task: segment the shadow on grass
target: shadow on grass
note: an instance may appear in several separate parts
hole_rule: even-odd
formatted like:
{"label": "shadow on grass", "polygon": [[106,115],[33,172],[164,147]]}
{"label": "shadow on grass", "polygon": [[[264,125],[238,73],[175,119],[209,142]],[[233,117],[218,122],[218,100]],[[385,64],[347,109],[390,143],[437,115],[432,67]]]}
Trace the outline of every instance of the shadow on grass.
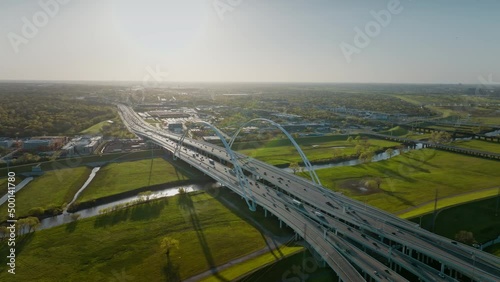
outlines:
{"label": "shadow on grass", "polygon": [[403,175],[399,172],[392,169],[385,167],[374,166],[374,170],[375,169],[384,175],[389,177],[392,178],[396,178],[412,183],[416,182],[416,180],[410,177]]}
{"label": "shadow on grass", "polygon": [[71,233],[73,233],[76,229],[77,224],[78,224],[77,220],[73,221],[66,225],[66,229],[65,227],[66,232]]}
{"label": "shadow on grass", "polygon": [[[264,234],[264,233],[260,231],[260,233],[270,253],[275,257],[276,261],[277,261],[284,257],[285,256],[281,250],[278,242],[277,242],[272,238],[267,238]],[[273,246],[270,243],[269,245],[268,239],[272,240]],[[273,247],[275,248],[273,251]],[[279,254],[274,254],[277,253]]]}
{"label": "shadow on grass", "polygon": [[411,201],[397,194],[409,194],[406,192],[395,192],[391,191],[383,190],[383,194],[384,193],[392,197],[393,197],[401,202],[406,205],[411,206],[415,206],[415,204]]}
{"label": "shadow on grass", "polygon": [[95,221],[94,226],[96,228],[111,226],[115,225],[115,224],[129,220],[136,221],[140,221],[147,220],[159,217],[162,211],[168,204],[168,200],[165,198],[162,199],[140,204],[132,206],[128,208],[119,209],[119,210],[101,215],[99,215]]}
{"label": "shadow on grass", "polygon": [[166,281],[172,282],[176,282],[181,281],[180,274],[180,269],[179,265],[175,264],[172,263],[170,259],[168,259],[167,263],[163,268],[163,272],[166,278]]}
{"label": "shadow on grass", "polygon": [[407,158],[419,163],[420,164],[424,164],[435,168],[439,168],[441,167],[431,163],[428,161],[432,159],[435,157],[436,153],[435,151],[431,151],[433,152],[427,156],[428,155],[419,155],[424,158],[416,158],[411,155],[405,155]]}
{"label": "shadow on grass", "polygon": [[400,163],[400,164],[409,168],[413,169],[413,171],[418,172],[430,173],[430,170],[422,168],[420,165],[423,163],[421,162],[420,162],[413,164],[409,162],[405,162],[398,160],[394,160],[394,162]]}
{"label": "shadow on grass", "polygon": [[178,206],[183,210],[189,213],[189,219],[197,236],[206,260],[208,264],[213,275],[221,281],[230,281],[222,277],[218,272],[217,267],[214,259],[212,253],[201,224],[194,206],[194,204],[189,193],[180,193],[178,199]]}
{"label": "shadow on grass", "polygon": [[[31,232],[16,238],[16,243],[15,247],[16,259],[19,260],[19,256],[22,252],[26,246],[28,246],[30,242],[34,239],[36,230],[35,232]],[[12,246],[8,246],[7,241],[8,240],[4,240],[0,246],[0,255],[1,253],[0,262],[2,266],[4,266],[9,262],[9,258],[6,257],[10,254],[10,248],[12,248]]]}

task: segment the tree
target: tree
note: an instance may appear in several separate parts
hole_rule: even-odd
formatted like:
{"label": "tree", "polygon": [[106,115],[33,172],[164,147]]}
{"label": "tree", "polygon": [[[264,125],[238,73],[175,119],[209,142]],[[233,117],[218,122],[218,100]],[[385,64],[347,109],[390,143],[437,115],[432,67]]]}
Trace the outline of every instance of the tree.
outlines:
{"label": "tree", "polygon": [[431,133],[430,140],[435,144],[447,143],[451,142],[452,137],[451,137],[450,133],[443,131],[434,131]]}
{"label": "tree", "polygon": [[45,212],[45,210],[41,207],[35,207],[31,208],[28,212],[28,214],[35,216],[42,216]]}
{"label": "tree", "polygon": [[476,243],[476,241],[472,232],[463,230],[462,230],[455,234],[455,240],[459,242],[461,242],[465,244],[471,245],[475,243]]}
{"label": "tree", "polygon": [[350,135],[347,139],[348,142],[351,143],[353,142],[353,137],[351,136]]}
{"label": "tree", "polygon": [[165,236],[167,237],[162,238],[160,245],[160,248],[165,251],[165,253],[167,256],[168,259],[170,254],[171,249],[175,247],[177,249],[179,249],[179,240],[175,239],[171,237]]}
{"label": "tree", "polygon": [[338,158],[338,157],[342,156],[343,151],[340,149],[336,148],[334,149],[333,150],[333,156],[334,158]]}
{"label": "tree", "polygon": [[374,180],[376,184],[378,189],[380,189],[380,185],[382,184],[382,179],[379,177],[375,177]]}
{"label": "tree", "polygon": [[361,139],[361,136],[359,135],[355,138],[356,144],[359,144]]}
{"label": "tree", "polygon": [[71,219],[74,221],[78,220],[79,219],[81,215],[78,213],[74,213],[71,215]]}
{"label": "tree", "polygon": [[0,241],[3,241],[6,237],[7,239],[9,235],[9,231],[6,226],[0,226]]}
{"label": "tree", "polygon": [[291,164],[290,162],[289,168],[292,169],[293,173],[296,174],[300,169],[300,167],[298,163],[296,162],[292,162]]}
{"label": "tree", "polygon": [[29,228],[29,232],[35,231],[40,225],[40,222],[38,218],[36,217],[28,217],[24,220],[26,220],[26,224]]}
{"label": "tree", "polygon": [[395,151],[391,148],[388,148],[385,152],[389,157],[390,158],[391,158],[394,152]]}
{"label": "tree", "polygon": [[362,153],[360,152],[362,152],[364,148],[363,146],[358,144],[358,145],[355,146],[355,150],[358,155]]}
{"label": "tree", "polygon": [[145,191],[143,192],[142,192],[138,194],[140,201],[140,202],[144,202],[149,200],[151,198],[148,198],[152,195],[152,191]]}
{"label": "tree", "polygon": [[27,218],[20,218],[22,219],[18,219],[16,223],[17,227],[16,225],[17,234],[18,236],[22,234],[23,230],[28,226],[28,223]]}
{"label": "tree", "polygon": [[359,160],[365,163],[371,162],[373,157],[374,157],[375,153],[373,151],[369,150],[362,152],[359,156]]}

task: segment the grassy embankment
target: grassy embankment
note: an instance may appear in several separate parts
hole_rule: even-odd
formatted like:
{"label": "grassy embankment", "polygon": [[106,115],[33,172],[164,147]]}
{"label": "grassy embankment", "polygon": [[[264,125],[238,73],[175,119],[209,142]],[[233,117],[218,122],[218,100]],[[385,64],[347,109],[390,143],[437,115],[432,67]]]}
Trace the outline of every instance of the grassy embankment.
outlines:
{"label": "grassy embankment", "polygon": [[162,158],[157,158],[153,159],[109,164],[99,170],[94,179],[86,189],[82,192],[77,200],[79,202],[83,202],[132,190],[143,187],[160,184],[186,180],[190,179],[183,172]]}
{"label": "grassy embankment", "polygon": [[[497,197],[468,203],[438,211],[436,219],[434,232],[438,234],[454,240],[455,234],[462,230],[473,232],[475,238],[479,243],[483,243],[498,237],[500,228],[500,214],[497,208]],[[413,218],[412,221],[419,223],[424,229],[432,230],[432,226],[433,214],[428,214],[421,217]]]}
{"label": "grassy embankment", "polygon": [[103,121],[93,125],[86,129],[81,131],[80,134],[86,134],[93,135],[102,134],[106,136],[111,136],[119,138],[135,138],[135,135],[127,130],[121,119],[115,110],[115,118],[108,120],[112,122]]}
{"label": "grassy embankment", "polygon": [[[393,213],[404,211],[434,200],[436,191],[438,191],[438,198],[443,198],[469,192],[485,193],[483,189],[497,187],[500,180],[500,165],[498,161],[488,160],[428,149],[424,149],[407,153],[384,161],[348,167],[340,167],[318,170],[317,174],[321,178],[323,185],[333,190],[340,191],[353,198]],[[371,193],[364,193],[360,190],[351,188],[345,183],[358,183],[355,188],[364,184],[367,180],[381,178],[381,184],[379,189],[373,189]],[[467,199],[459,198],[448,204],[458,204]]]}
{"label": "grassy embankment", "polygon": [[[240,152],[246,155],[274,165],[285,165],[294,162],[302,162],[300,156],[288,139],[271,140],[266,143],[260,142],[253,142],[235,143],[235,148]],[[334,161],[334,150],[341,150],[344,157],[355,157],[357,152],[355,148],[357,144],[354,139],[351,143],[347,141],[348,136],[334,135],[332,136],[297,138],[296,141],[311,162],[321,162]],[[367,139],[371,150],[379,150],[387,147],[391,147],[399,145],[399,143],[384,140],[372,139]]]}
{"label": "grassy embankment", "polygon": [[[338,281],[338,277],[330,267],[323,267],[322,262],[315,262],[310,252],[306,249],[304,252],[298,253],[277,262],[271,265],[268,265],[246,277],[241,281],[283,281],[285,277],[287,281],[304,281],[325,282]],[[293,273],[294,267],[300,267],[301,273]],[[300,277],[301,274],[306,275],[305,277]]]}
{"label": "grassy embankment", "polygon": [[[150,281],[178,281],[207,270],[211,267],[223,264],[237,257],[243,256],[265,247],[265,243],[260,232],[206,193],[199,193],[195,195],[186,194],[154,201],[104,215],[79,220],[72,223],[37,232],[18,238],[17,253],[16,275],[12,276],[5,271],[7,247],[4,243],[0,248],[0,280],[19,281],[108,281],[122,277],[133,280]],[[179,240],[179,249],[173,247],[168,258],[160,247],[160,240],[165,236]]]}
{"label": "grassy embankment", "polygon": [[[295,254],[304,250],[304,247],[300,246],[283,246],[277,250],[276,250],[245,261],[241,263],[235,265],[222,271],[218,275],[213,275],[199,281],[206,282],[214,282],[221,281],[220,276],[224,277],[228,281],[233,281],[251,272],[255,271],[260,268],[268,266],[278,262],[278,261],[285,260],[290,256],[292,256]],[[281,256],[277,259],[275,252]]]}
{"label": "grassy embankment", "polygon": [[[70,202],[75,194],[82,186],[90,173],[90,169],[86,167],[79,167],[50,171],[46,172],[43,176],[38,177],[31,181],[29,184],[16,194],[16,217],[23,217],[29,215],[29,210],[36,207],[40,207],[45,210],[50,209],[58,210],[64,205]],[[0,221],[7,220],[7,207],[4,203],[0,208]]]}
{"label": "grassy embankment", "polygon": [[500,153],[500,143],[489,142],[485,141],[477,140],[471,140],[467,141],[455,141],[450,144],[451,145],[459,147],[467,148],[477,150],[486,151],[496,153]]}
{"label": "grassy embankment", "polygon": [[[137,189],[147,186],[152,185],[176,182],[177,181],[191,179],[184,173],[185,168],[174,166],[162,158],[155,158],[151,165],[151,159],[109,164],[102,168],[91,183],[78,198],[77,202],[89,201],[103,197]],[[90,174],[90,169],[86,167],[79,167],[47,171],[44,175],[36,178],[17,194],[16,208],[16,216],[21,217],[29,215],[29,210],[35,207],[40,207],[44,209],[59,209],[66,204],[70,202],[76,193],[85,182]],[[2,205],[0,208],[1,215],[0,220],[6,220],[6,206]],[[151,167],[151,180],[149,177]]]}
{"label": "grassy embankment", "polygon": [[[4,196],[8,191],[8,178],[6,177],[2,178],[0,178],[0,197]],[[18,184],[24,179],[20,176],[15,176],[15,180],[13,183],[17,185]]]}
{"label": "grassy embankment", "polygon": [[[53,161],[40,162],[20,165],[10,167],[10,171],[14,171],[18,175],[25,172],[30,172],[33,166],[40,166],[43,171],[55,170],[82,166],[89,163],[104,162],[117,162],[151,158],[151,156],[158,156],[163,155],[163,150],[143,150],[143,151],[119,153],[113,153],[98,155],[79,156],[70,158],[64,158]],[[0,170],[0,175],[7,175],[7,169],[4,165]]]}

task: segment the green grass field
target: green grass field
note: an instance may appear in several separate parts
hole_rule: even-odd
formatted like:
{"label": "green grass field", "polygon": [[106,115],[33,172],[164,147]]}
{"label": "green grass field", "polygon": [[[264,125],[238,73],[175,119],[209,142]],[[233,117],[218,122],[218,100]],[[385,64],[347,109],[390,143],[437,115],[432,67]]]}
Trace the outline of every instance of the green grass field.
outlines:
{"label": "green grass field", "polygon": [[[221,265],[235,258],[243,256],[266,247],[260,232],[254,228],[206,193],[199,193],[195,195],[185,194],[155,201],[105,215],[84,219],[68,224],[36,232],[18,239],[16,269],[16,275],[7,274],[6,263],[7,247],[5,243],[0,246],[0,281],[179,281],[207,270],[212,266]],[[160,249],[160,239],[166,236],[179,240],[179,249],[173,248],[168,259],[164,250]]]}
{"label": "green grass field", "polygon": [[415,133],[409,133],[406,135],[404,137],[415,140],[419,140],[430,139],[431,135],[432,134],[428,133],[423,134],[414,132]]}
{"label": "green grass field", "polygon": [[[127,162],[109,164],[102,168],[91,183],[80,195],[77,201],[82,202],[87,201],[128,191],[147,186],[183,180],[187,180],[188,177],[171,164],[162,158],[154,158],[152,163],[151,159]],[[151,179],[148,178],[151,174]]]}
{"label": "green grass field", "polygon": [[[0,178],[0,197],[4,196],[8,191],[8,178],[6,177],[4,178]],[[22,181],[22,177],[20,176],[15,176],[15,179],[14,184],[16,184],[16,185]]]}
{"label": "green grass field", "polygon": [[[86,167],[79,167],[77,168],[65,169],[50,171],[41,176],[36,178],[20,191],[16,195],[16,217],[22,217],[27,215],[29,210],[34,207],[41,207],[45,209],[54,206],[60,207],[64,204],[70,202],[75,194],[86,181],[90,173],[90,169]],[[7,208],[5,204],[0,207],[0,220],[2,221],[6,219],[7,215]]]}
{"label": "green grass field", "polygon": [[[394,213],[408,209],[433,200],[437,189],[439,198],[495,187],[500,183],[500,162],[429,149],[424,149],[407,153],[384,161],[348,167],[340,167],[318,170],[317,173],[325,187],[342,192],[349,196],[366,203]],[[364,194],[358,190],[353,190],[345,187],[346,182],[356,182],[377,177],[382,180],[379,190],[373,193]]]}
{"label": "green grass field", "polygon": [[[329,267],[323,267],[322,262],[316,262],[309,251],[306,248],[305,251],[292,255],[271,265],[265,267],[253,273],[241,280],[242,281],[303,281],[326,282],[337,281],[339,280],[334,271]],[[294,273],[294,268],[299,269],[304,276],[302,279],[299,273]]]}
{"label": "green grass field", "polygon": [[469,141],[454,141],[454,142],[450,144],[454,146],[460,147],[478,150],[486,151],[496,153],[500,153],[500,143],[489,142],[485,141],[477,140],[471,140]]}
{"label": "green grass field", "polygon": [[[357,145],[355,141],[347,142],[347,136],[323,136],[321,137],[297,138],[297,142],[307,157],[310,162],[334,160],[334,150],[338,149],[346,156],[356,155],[355,147]],[[276,140],[263,144],[254,144],[248,148],[242,149],[238,151],[249,156],[274,165],[281,165],[288,164],[292,162],[302,162],[300,155],[288,140]],[[383,140],[373,139],[369,139],[370,148],[376,150],[388,147],[399,145],[399,143]]]}
{"label": "green grass field", "polygon": [[[499,193],[500,187],[495,187],[493,188],[485,189],[483,190],[466,193],[448,197],[443,199],[438,199],[437,205],[437,209],[440,209],[454,206],[459,205],[473,201],[480,200],[497,196]],[[427,214],[434,211],[434,205],[436,201],[432,200],[415,208],[410,208],[409,211],[398,213],[398,216],[406,219]]]}
{"label": "green grass field", "polygon": [[408,130],[399,126],[397,126],[395,127],[390,129],[386,131],[382,131],[378,133],[394,136],[402,136],[408,134]]}
{"label": "green grass field", "polygon": [[[462,230],[471,231],[478,242],[483,243],[496,238],[499,234],[500,226],[500,212],[499,210],[495,216],[497,197],[473,202],[442,210],[438,214],[435,225],[435,233],[451,239],[454,239],[456,233]],[[431,230],[433,214],[429,214],[422,217],[421,222],[421,226],[426,229]],[[416,218],[411,220],[418,223],[419,223],[421,218]]]}
{"label": "green grass field", "polygon": [[283,246],[278,250],[267,253],[240,263],[222,271],[216,275],[211,276],[199,281],[208,282],[217,282],[222,280],[219,277],[226,279],[225,281],[233,281],[238,278],[261,267],[263,267],[274,263],[280,260],[285,259],[289,256],[295,254],[304,250],[304,247],[300,246]]}
{"label": "green grass field", "polygon": [[105,125],[111,124],[107,121],[103,121],[103,122],[98,123],[80,132],[82,134],[100,134],[101,132],[101,128]]}

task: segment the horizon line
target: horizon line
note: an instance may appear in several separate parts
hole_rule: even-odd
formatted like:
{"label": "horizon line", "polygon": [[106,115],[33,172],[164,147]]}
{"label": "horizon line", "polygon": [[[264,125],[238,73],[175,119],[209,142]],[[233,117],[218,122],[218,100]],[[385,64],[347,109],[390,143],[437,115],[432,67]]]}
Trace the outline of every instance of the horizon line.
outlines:
{"label": "horizon line", "polygon": [[[160,85],[163,84],[195,83],[220,84],[296,84],[355,84],[396,85],[456,85],[454,86],[463,85],[478,85],[481,83],[443,82],[373,82],[338,82],[304,81],[162,81],[158,82],[154,82]],[[100,83],[134,83],[143,84],[143,81],[139,80],[68,80],[55,80],[33,79],[0,79],[0,83],[12,82],[17,83],[43,82],[48,83],[93,83],[91,82]],[[489,86],[500,86],[500,83],[490,83]]]}

